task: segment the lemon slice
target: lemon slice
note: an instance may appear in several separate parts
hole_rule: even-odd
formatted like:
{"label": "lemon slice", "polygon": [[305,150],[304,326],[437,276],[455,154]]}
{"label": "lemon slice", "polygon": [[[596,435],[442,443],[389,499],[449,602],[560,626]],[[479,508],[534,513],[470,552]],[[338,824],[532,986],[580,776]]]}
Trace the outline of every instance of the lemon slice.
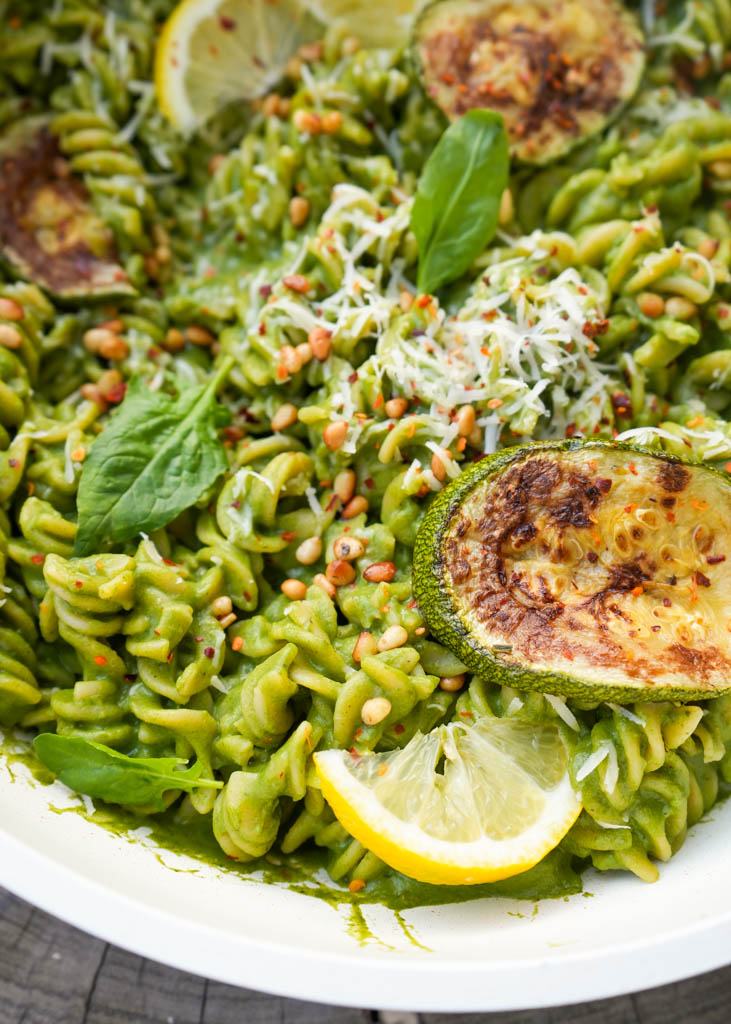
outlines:
{"label": "lemon slice", "polygon": [[557,727],[551,724],[534,725],[513,720],[483,719],[473,726],[455,723],[435,729],[427,735],[417,734],[403,750],[361,755],[339,749],[315,752],[314,760],[324,796],[345,829],[391,867],[419,881],[440,884],[473,884],[506,878],[529,869],[558,844],[581,812],[581,804],[573,791],[568,774],[568,752]]}
{"label": "lemon slice", "polygon": [[183,0],[174,10],[164,27],[157,48],[155,62],[155,81],[160,109],[181,132],[189,134],[229,102],[249,100],[266,92],[281,78],[287,61],[301,45],[321,34],[311,16],[296,0]]}
{"label": "lemon slice", "polygon": [[425,4],[426,0],[373,0],[367,3],[362,0],[304,0],[308,7],[319,20],[326,24],[337,22],[348,32],[357,38],[363,46],[384,47],[397,47],[403,45],[408,39],[415,16]]}

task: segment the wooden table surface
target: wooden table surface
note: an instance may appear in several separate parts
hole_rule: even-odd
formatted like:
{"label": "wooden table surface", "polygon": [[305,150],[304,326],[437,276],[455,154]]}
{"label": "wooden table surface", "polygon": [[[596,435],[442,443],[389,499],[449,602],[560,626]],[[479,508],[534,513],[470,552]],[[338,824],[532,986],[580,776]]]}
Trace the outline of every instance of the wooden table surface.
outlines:
{"label": "wooden table surface", "polygon": [[352,1010],[275,997],[206,980],[147,960],[87,935],[0,889],[0,1024],[372,1024],[555,1024],[729,1024],[731,1020],[731,966],[693,979],[638,994],[548,1010],[467,1014],[379,1012],[378,1006]]}

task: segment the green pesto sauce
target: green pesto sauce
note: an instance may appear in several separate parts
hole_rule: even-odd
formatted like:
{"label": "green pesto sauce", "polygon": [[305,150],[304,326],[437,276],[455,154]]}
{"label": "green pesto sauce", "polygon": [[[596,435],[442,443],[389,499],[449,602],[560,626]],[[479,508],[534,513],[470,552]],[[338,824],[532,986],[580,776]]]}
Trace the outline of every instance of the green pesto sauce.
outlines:
{"label": "green pesto sauce", "polygon": [[[247,880],[278,884],[290,890],[323,900],[335,908],[344,904],[352,908],[347,930],[361,942],[373,937],[358,907],[363,904],[382,904],[392,910],[406,937],[415,945],[420,945],[400,915],[400,911],[422,906],[433,906],[489,897],[509,898],[533,901],[571,896],[582,891],[581,877],[574,868],[574,857],[560,849],[554,850],[529,871],[499,882],[467,886],[446,886],[421,883],[394,871],[370,881],[364,889],[355,893],[327,878],[326,871],[329,851],[315,847],[303,849],[285,857],[273,851],[259,860],[243,864],[226,857],[212,834],[209,817],[180,821],[174,808],[160,815],[140,815],[101,801],[94,801],[94,813],[88,813],[83,806],[59,809],[51,807],[56,813],[75,813],[114,834],[135,841],[134,831],[142,827],[150,830],[149,838],[160,850],[188,856],[195,860]],[[55,778],[37,759],[32,751],[11,735],[0,742],[0,754],[4,756],[12,776],[14,765],[22,765],[38,784],[49,785]]]}

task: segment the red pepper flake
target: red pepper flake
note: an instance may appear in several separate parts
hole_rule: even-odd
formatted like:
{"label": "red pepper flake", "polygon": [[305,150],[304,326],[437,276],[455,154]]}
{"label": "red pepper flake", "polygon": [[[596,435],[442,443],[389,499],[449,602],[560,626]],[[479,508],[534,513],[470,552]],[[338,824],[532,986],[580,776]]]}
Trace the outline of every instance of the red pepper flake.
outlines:
{"label": "red pepper flake", "polygon": [[666,597],[664,597],[662,603],[664,607],[671,607],[672,603],[670,599]]}
{"label": "red pepper flake", "polygon": [[208,659],[213,659],[215,652],[214,647],[209,646],[204,649],[204,654]]}
{"label": "red pepper flake", "polygon": [[713,565],[723,563],[726,559],[726,555],[718,555],[716,556],[708,556],[706,560],[709,565]]}
{"label": "red pepper flake", "polygon": [[364,485],[370,490],[375,487],[375,481],[370,477],[364,479]]}
{"label": "red pepper flake", "polygon": [[236,21],[230,17],[225,15],[219,15],[219,23],[221,28],[226,31],[232,31],[236,26]]}
{"label": "red pepper flake", "polygon": [[636,510],[638,506],[634,503],[630,503],[630,504],[624,507],[624,513],[630,514]]}
{"label": "red pepper flake", "polygon": [[163,561],[165,565],[172,566],[177,566],[177,563],[165,557],[163,557]]}
{"label": "red pepper flake", "polygon": [[705,587],[711,587],[711,582],[709,578],[703,574],[700,570],[696,570],[694,576],[695,581],[697,585]]}
{"label": "red pepper flake", "polygon": [[703,511],[707,510],[709,508],[709,504],[703,500],[692,499],[691,504],[697,509]]}
{"label": "red pepper flake", "polygon": [[8,465],[12,468],[17,468],[18,464],[18,460],[14,458],[9,458],[8,463]]}
{"label": "red pepper flake", "polygon": [[350,384],[354,383],[358,381],[358,375],[357,371],[356,371],[349,375],[347,379]]}
{"label": "red pepper flake", "polygon": [[651,631],[656,632],[660,631],[661,630],[661,626],[659,625],[655,625],[651,627]]}
{"label": "red pepper flake", "polygon": [[297,533],[293,531],[286,531],[281,533],[281,539],[288,543],[295,539]]}
{"label": "red pepper flake", "polygon": [[406,609],[412,610],[418,606],[418,601],[414,599],[409,601],[406,605]]}
{"label": "red pepper flake", "polygon": [[42,553],[37,553],[30,556],[30,562],[36,565],[42,565],[44,561],[45,557]]}
{"label": "red pepper flake", "polygon": [[591,564],[595,564],[598,560],[598,555],[592,551],[587,552],[587,559]]}
{"label": "red pepper flake", "polygon": [[240,651],[243,646],[243,639],[240,637],[235,637],[232,642],[231,646],[234,651]]}
{"label": "red pepper flake", "polygon": [[424,308],[430,304],[432,296],[428,294],[423,294],[418,297],[416,303],[418,308]]}
{"label": "red pepper flake", "polygon": [[365,880],[359,878],[355,878],[350,881],[348,888],[351,892],[355,893],[360,891],[366,887],[366,883]]}
{"label": "red pepper flake", "polygon": [[106,657],[100,655],[96,655],[93,659],[96,665],[101,666],[105,665],[107,661]]}
{"label": "red pepper flake", "polygon": [[167,658],[167,662],[170,663],[171,663],[173,659],[174,653],[175,652],[171,651],[170,652]]}
{"label": "red pepper flake", "polygon": [[613,481],[608,478],[597,478],[595,481],[595,485],[598,490],[603,494],[607,494],[611,489]]}
{"label": "red pepper flake", "polygon": [[74,580],[74,585],[77,589],[81,589],[83,585],[82,581],[78,580],[76,580],[75,582]]}
{"label": "red pepper flake", "polygon": [[394,727],[394,733],[399,736],[405,732],[405,726],[401,723],[397,723]]}
{"label": "red pepper flake", "polygon": [[639,585],[631,589],[631,594],[636,597],[640,596],[644,593],[644,589],[642,585]]}
{"label": "red pepper flake", "polygon": [[373,408],[376,409],[380,407],[384,402],[383,395],[379,393],[376,397],[373,402]]}
{"label": "red pepper flake", "polygon": [[727,473],[731,473],[731,461],[730,461],[726,463],[724,468]]}
{"label": "red pepper flake", "polygon": [[638,475],[638,474],[634,463],[630,462],[628,466],[629,472],[636,476]]}
{"label": "red pepper flake", "polygon": [[465,712],[460,712],[460,717],[465,717],[474,718],[474,714],[472,712],[468,711],[463,711]]}

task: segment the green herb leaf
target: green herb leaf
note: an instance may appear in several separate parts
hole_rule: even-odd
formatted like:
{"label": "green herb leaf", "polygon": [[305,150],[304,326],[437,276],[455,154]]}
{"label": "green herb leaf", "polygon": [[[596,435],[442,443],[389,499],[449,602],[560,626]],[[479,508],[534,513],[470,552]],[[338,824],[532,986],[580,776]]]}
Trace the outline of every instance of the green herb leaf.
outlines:
{"label": "green herb leaf", "polygon": [[497,228],[500,200],[508,182],[509,164],[508,142],[502,118],[492,110],[471,110],[446,130],[429,158],[419,181],[411,215],[411,227],[416,237],[419,250],[418,287],[421,293],[432,293],[442,285],[457,278],[464,273],[493,237]]}
{"label": "green herb leaf", "polygon": [[151,805],[164,810],[163,795],[166,791],[182,789],[188,792],[197,787],[222,788],[223,782],[200,778],[204,766],[198,761],[186,770],[176,770],[177,766],[185,762],[175,757],[151,758],[139,758],[129,757],[99,743],[79,737],[42,733],[34,738],[33,745],[39,759],[71,789],[113,803],[136,805]]}
{"label": "green herb leaf", "polygon": [[92,447],[83,469],[77,498],[78,524],[74,555],[83,556],[96,552],[109,542],[119,544],[132,538],[141,531],[151,532],[165,525],[194,503],[227,468],[225,451],[216,433],[225,411],[216,401],[216,389],[231,369],[228,361],[213,379],[203,387],[184,390],[177,398],[151,390],[139,379],[133,379],[121,406]]}

